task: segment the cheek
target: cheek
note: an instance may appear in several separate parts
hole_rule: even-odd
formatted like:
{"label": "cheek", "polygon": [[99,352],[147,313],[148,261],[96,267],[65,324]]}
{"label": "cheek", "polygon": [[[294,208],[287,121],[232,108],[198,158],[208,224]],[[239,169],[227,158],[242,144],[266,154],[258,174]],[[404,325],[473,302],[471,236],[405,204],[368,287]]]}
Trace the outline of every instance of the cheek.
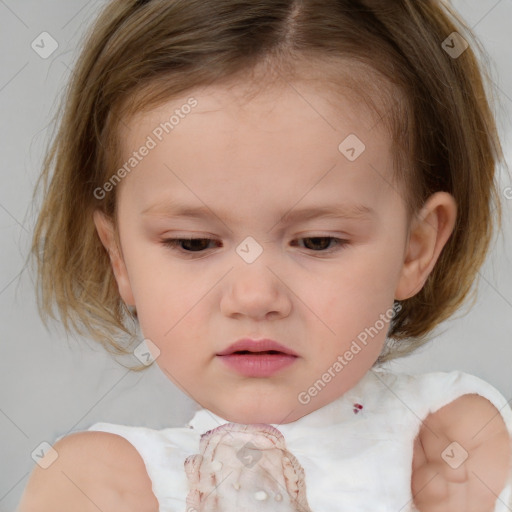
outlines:
{"label": "cheek", "polygon": [[125,250],[125,258],[134,297],[143,308],[145,304],[152,302],[155,308],[159,308],[163,299],[169,300],[177,295],[181,295],[184,290],[180,288],[187,288],[180,278],[181,274],[173,263],[171,254],[160,244],[156,242],[143,241],[143,235],[127,233],[126,242],[123,246]]}
{"label": "cheek", "polygon": [[178,284],[174,281],[170,281],[172,284],[166,284],[162,279],[151,282],[146,280],[144,289],[139,289],[139,293],[135,296],[139,321],[141,329],[145,336],[149,337],[153,336],[159,343],[170,344],[177,334],[187,328],[188,323],[193,316],[193,305],[198,302],[198,297],[189,291],[180,292]]}
{"label": "cheek", "polygon": [[318,279],[315,284],[313,280],[308,287],[308,293],[313,293],[320,297],[324,294],[326,303],[342,302],[348,307],[352,303],[371,305],[388,301],[393,292],[400,273],[401,263],[398,257],[398,252],[391,254],[391,251],[380,251],[374,247],[368,246],[367,250],[355,251],[345,258],[340,259],[339,265],[333,266],[332,271]]}
{"label": "cheek", "polygon": [[392,306],[400,268],[399,259],[397,260],[398,251],[379,251],[369,247],[367,251],[358,251],[352,256],[340,262],[339,267],[333,269],[331,273],[307,284],[299,296],[308,297],[304,302],[311,310],[315,312],[329,330],[334,332],[344,340],[351,339],[366,329],[372,327],[381,318],[381,314],[390,315],[389,310]]}
{"label": "cheek", "polygon": [[131,244],[127,241],[124,252],[131,287],[137,310],[137,314],[142,333],[148,338],[162,339],[164,333],[168,332],[178,320],[177,316],[183,307],[183,293],[186,293],[186,288],[180,284],[179,275],[171,275],[172,270],[165,256],[165,252],[158,247],[141,244]]}
{"label": "cheek", "polygon": [[163,258],[158,258],[150,262],[146,259],[133,274],[133,287],[140,328],[144,336],[152,340],[162,351],[166,350],[165,357],[171,348],[173,358],[180,355],[186,357],[190,352],[192,346],[197,345],[197,341],[205,338],[205,333],[201,333],[201,326],[205,325],[204,312],[204,301],[211,300],[210,290],[212,286],[218,279],[217,275],[209,277],[202,271],[186,272],[179,265],[173,267]]}

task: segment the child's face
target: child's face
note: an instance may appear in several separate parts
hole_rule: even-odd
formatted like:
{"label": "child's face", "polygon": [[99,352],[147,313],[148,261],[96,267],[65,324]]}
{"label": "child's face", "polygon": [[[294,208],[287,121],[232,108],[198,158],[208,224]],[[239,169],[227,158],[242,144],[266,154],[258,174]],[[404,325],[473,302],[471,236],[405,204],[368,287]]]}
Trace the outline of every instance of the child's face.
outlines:
{"label": "child's face", "polygon": [[[161,350],[156,363],[175,384],[206,408],[231,421],[242,423],[289,423],[330,402],[355,385],[372,366],[383,347],[394,300],[405,285],[402,276],[407,240],[407,219],[403,199],[392,182],[391,140],[384,128],[361,105],[345,98],[336,112],[327,95],[303,84],[266,93],[244,104],[242,90],[209,87],[130,120],[121,135],[127,159],[137,150],[141,160],[118,186],[119,228],[123,260],[114,264],[121,294],[126,303],[136,306],[142,332]],[[291,364],[267,377],[246,376],[229,367],[218,354],[238,339],[246,337],[256,339],[271,338],[298,354]],[[371,212],[360,215],[282,219],[285,214],[313,208],[351,209],[360,204]],[[210,238],[214,241],[173,247],[163,245],[166,238]],[[179,206],[206,209],[203,217],[172,216],[172,208]],[[173,130],[158,139],[159,126],[179,110]],[[355,134],[367,147],[358,157],[361,147],[351,138],[343,147],[352,162],[338,148],[350,134]],[[156,144],[144,158],[139,148],[149,142],[148,135]],[[182,109],[191,95],[199,102],[196,107]],[[324,236],[348,241],[344,247]],[[252,263],[245,260],[261,252]]]}

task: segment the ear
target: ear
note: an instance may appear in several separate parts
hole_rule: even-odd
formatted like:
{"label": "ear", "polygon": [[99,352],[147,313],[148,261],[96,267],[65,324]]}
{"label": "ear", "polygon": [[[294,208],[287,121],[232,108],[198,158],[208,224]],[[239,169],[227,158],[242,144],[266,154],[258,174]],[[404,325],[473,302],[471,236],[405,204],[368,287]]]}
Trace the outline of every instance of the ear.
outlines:
{"label": "ear", "polygon": [[457,212],[457,206],[453,196],[445,192],[437,192],[428,199],[421,211],[411,222],[407,246],[405,252],[404,261],[399,281],[395,293],[395,300],[404,300],[415,295],[423,288],[424,284],[435,265],[442,250],[453,231],[455,224]]}
{"label": "ear", "polygon": [[100,239],[103,245],[109,254],[112,267],[118,287],[119,292],[122,299],[128,306],[134,306],[135,302],[132,291],[125,263],[119,246],[115,237],[114,227],[112,222],[104,213],[99,210],[95,210],[93,214],[94,223]]}

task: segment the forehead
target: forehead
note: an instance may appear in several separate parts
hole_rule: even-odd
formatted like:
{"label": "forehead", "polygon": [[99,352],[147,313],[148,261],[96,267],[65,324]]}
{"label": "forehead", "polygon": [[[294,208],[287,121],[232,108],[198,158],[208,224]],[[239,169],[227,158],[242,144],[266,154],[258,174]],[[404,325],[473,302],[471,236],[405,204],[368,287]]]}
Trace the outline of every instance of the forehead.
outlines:
{"label": "forehead", "polygon": [[191,90],[150,111],[137,113],[121,126],[120,136],[123,158],[126,162],[140,148],[151,145],[151,149],[118,188],[130,188],[131,201],[139,206],[141,211],[153,202],[161,204],[171,200],[170,189],[186,195],[198,205],[201,196],[217,203],[232,200],[234,195],[248,198],[265,197],[267,205],[287,195],[288,203],[306,193],[310,201],[338,200],[364,185],[368,190],[367,201],[376,199],[377,192],[369,189],[368,184],[381,187],[392,180],[392,148],[389,134],[379,115],[350,87],[344,95],[340,89],[336,94],[317,81],[304,80],[291,83],[284,81],[255,92],[254,84],[215,85]]}
{"label": "forehead", "polygon": [[389,134],[389,120],[392,107],[389,96],[393,94],[389,85],[378,79],[376,74],[367,68],[349,61],[341,72],[327,67],[321,79],[315,69],[304,72],[294,80],[284,75],[273,77],[266,74],[258,81],[256,77],[245,81],[234,79],[227,82],[191,89],[149,110],[140,111],[124,117],[118,128],[118,134],[123,150],[129,152],[138,146],[141,136],[154,135],[159,143],[171,139],[184,139],[189,135],[192,127],[196,131],[207,125],[216,124],[218,130],[235,132],[245,123],[255,130],[280,132],[286,125],[308,124],[318,131],[338,132],[339,138],[347,128],[359,133],[359,138],[382,138]]}
{"label": "forehead", "polygon": [[172,76],[151,82],[121,101],[116,109],[116,118],[121,120],[118,129],[121,141],[129,142],[131,132],[147,120],[146,131],[169,119],[166,111],[174,109],[180,111],[191,97],[197,98],[199,105],[194,109],[193,114],[206,113],[221,109],[227,114],[236,115],[238,119],[249,111],[253,115],[258,112],[262,114],[276,106],[276,102],[287,100],[286,106],[293,109],[293,101],[287,101],[295,95],[295,107],[302,107],[306,114],[308,109],[313,116],[323,120],[330,128],[336,130],[338,119],[345,120],[350,117],[363,123],[365,128],[372,130],[378,125],[392,132],[393,111],[405,100],[398,86],[392,84],[370,65],[351,58],[330,57],[323,54],[315,55],[297,55],[291,63],[286,60],[277,65],[272,61],[263,61],[249,70],[244,70],[207,86],[197,86],[179,94],[173,93],[168,100],[155,107],[153,98],[164,96],[163,91],[173,89],[165,83],[174,81]]}

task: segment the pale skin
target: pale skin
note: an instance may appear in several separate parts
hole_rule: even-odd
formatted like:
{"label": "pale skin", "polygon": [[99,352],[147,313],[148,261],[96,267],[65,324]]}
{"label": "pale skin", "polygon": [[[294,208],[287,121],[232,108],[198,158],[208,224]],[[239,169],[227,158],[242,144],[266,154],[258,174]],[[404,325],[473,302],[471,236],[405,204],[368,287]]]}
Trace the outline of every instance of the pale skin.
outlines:
{"label": "pale skin", "polygon": [[[324,390],[305,404],[297,400],[366,326],[373,325],[394,303],[415,295],[423,286],[453,230],[457,212],[455,200],[444,191],[432,195],[409,225],[400,186],[393,186],[391,142],[387,131],[363,106],[339,97],[337,111],[327,93],[302,82],[294,87],[277,87],[244,103],[244,88],[209,87],[193,93],[199,105],[143,159],[136,169],[118,185],[119,240],[111,222],[98,211],[93,215],[98,234],[110,256],[120,295],[126,304],[136,307],[142,333],[156,345],[161,353],[155,361],[170,379],[197,402],[227,420],[242,423],[290,423],[340,397],[369,371],[382,349],[387,331],[383,329]],[[483,397],[467,394],[425,418],[415,443],[411,487],[419,512],[492,512],[498,495],[504,487],[510,460],[510,439],[499,411]],[[224,367],[215,355],[240,337],[272,338],[300,354],[295,364],[267,378],[245,378]],[[152,111],[127,120],[121,136],[127,157],[144,143],[149,133],[188,100],[189,94]],[[123,477],[122,490],[133,480],[146,500],[139,510],[157,510],[148,478],[139,456],[128,443],[117,439],[103,455],[105,461],[132,461],[135,469]],[[283,222],[283,214],[309,207],[349,207],[358,204],[374,210],[365,216],[320,217]],[[203,251],[186,257],[185,251],[163,245],[167,238],[212,238]],[[454,470],[441,459],[441,452],[455,440],[470,454],[462,469]],[[367,147],[352,163],[337,148],[349,134],[355,134]],[[248,265],[235,250],[250,235],[264,250],[257,260]],[[174,202],[208,209],[205,218],[173,217],[168,207]],[[316,237],[331,237],[347,241],[345,246],[328,245],[329,249],[313,250],[308,242]],[[112,439],[113,434],[83,433],[83,439]],[[102,499],[101,485],[87,487],[98,502]],[[487,424],[475,438],[477,426]],[[25,507],[20,512],[40,509]]]}

